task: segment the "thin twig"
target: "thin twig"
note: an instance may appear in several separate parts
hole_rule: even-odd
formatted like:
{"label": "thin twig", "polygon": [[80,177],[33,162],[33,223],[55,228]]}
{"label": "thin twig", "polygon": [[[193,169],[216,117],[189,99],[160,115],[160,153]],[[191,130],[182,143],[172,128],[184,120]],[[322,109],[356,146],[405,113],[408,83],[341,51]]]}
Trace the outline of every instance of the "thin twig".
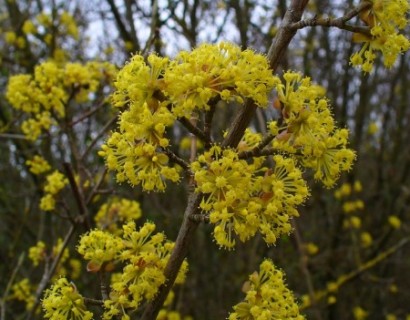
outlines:
{"label": "thin twig", "polygon": [[68,232],[65,237],[60,250],[54,260],[49,270],[43,274],[43,276],[40,282],[36,291],[35,298],[35,302],[27,317],[27,320],[33,319],[33,317],[40,303],[40,299],[44,290],[48,285],[57,268],[59,263],[68,244],[70,240],[73,235],[77,225],[73,224],[70,228]]}
{"label": "thin twig", "polygon": [[[376,266],[377,264],[386,259],[391,255],[395,253],[405,245],[410,242],[410,236],[402,239],[395,245],[391,247],[374,258],[364,263],[356,269],[347,274],[340,276],[336,282],[338,288],[339,288],[346,283],[354,279],[366,271]],[[314,302],[318,302],[325,297],[326,297],[329,292],[329,288],[315,293],[315,298]],[[309,305],[300,309],[302,310],[313,305]]]}
{"label": "thin twig", "polygon": [[[277,136],[272,134],[267,134],[263,139],[256,147],[251,150],[247,151],[242,151],[244,152],[239,153],[239,158],[242,159],[246,159],[262,155],[263,151],[263,149]],[[270,151],[274,152],[273,149],[266,149],[266,151],[264,152],[268,153],[263,155],[271,155]]]}
{"label": "thin twig", "polygon": [[[294,238],[296,242],[297,249],[299,253],[300,257],[300,267],[302,272],[305,277],[306,284],[308,289],[309,297],[311,302],[315,303],[315,292],[311,275],[307,264],[308,258],[305,251],[302,238],[296,221],[292,219],[291,223],[293,230]],[[319,311],[315,309],[315,315],[316,319],[320,320],[322,319]]]}
{"label": "thin twig", "polygon": [[117,117],[115,116],[106,123],[106,124],[100,131],[87,148],[81,156],[80,160],[84,160],[93,147],[99,140],[107,131],[113,124],[117,119]]}
{"label": "thin twig", "polygon": [[92,305],[97,305],[102,307],[104,303],[104,301],[103,300],[99,300],[85,297],[83,297],[85,304]]}
{"label": "thin twig", "polygon": [[199,214],[191,214],[189,218],[194,221],[196,222],[200,222],[209,223],[209,215],[207,214],[197,213]]}
{"label": "thin twig", "polygon": [[16,265],[10,277],[5,290],[1,299],[1,320],[5,320],[6,319],[5,314],[6,316],[6,304],[7,296],[10,290],[16,276],[24,260],[25,254],[24,252],[20,254],[20,255]]}
{"label": "thin twig", "polygon": [[68,123],[68,126],[74,126],[79,123],[88,118],[97,112],[105,103],[105,101],[103,101],[100,103],[94,108],[85,113],[79,117],[79,118],[72,121]]}
{"label": "thin twig", "polygon": [[91,229],[91,224],[89,220],[88,219],[88,211],[84,196],[82,192],[81,193],[78,185],[77,185],[71,165],[68,163],[64,163],[63,165],[65,169],[71,188],[79,210],[79,214],[77,217],[77,222],[81,223],[85,223],[87,229]]}
{"label": "thin twig", "polygon": [[85,202],[86,202],[87,206],[89,204],[97,192],[97,191],[103,182],[107,173],[108,169],[104,167],[104,171],[102,173],[100,178],[91,191],[87,197]]}
{"label": "thin twig", "polygon": [[301,29],[307,27],[319,26],[328,27],[337,27],[337,28],[353,32],[360,33],[371,36],[369,27],[355,26],[347,24],[352,18],[358,15],[363,11],[369,9],[373,4],[369,1],[364,1],[358,6],[354,8],[345,15],[341,17],[332,19],[330,18],[321,18],[315,17],[308,19],[303,20],[290,24],[289,27],[292,30],[296,30]]}
{"label": "thin twig", "polygon": [[193,134],[201,140],[206,144],[210,144],[211,143],[203,131],[196,126],[190,121],[186,118],[184,117],[180,117],[182,118],[178,118],[179,122],[191,133]]}
{"label": "thin twig", "polygon": [[184,170],[189,171],[189,164],[183,159],[178,156],[168,148],[163,148],[164,153],[169,157],[171,161],[175,163],[180,165]]}

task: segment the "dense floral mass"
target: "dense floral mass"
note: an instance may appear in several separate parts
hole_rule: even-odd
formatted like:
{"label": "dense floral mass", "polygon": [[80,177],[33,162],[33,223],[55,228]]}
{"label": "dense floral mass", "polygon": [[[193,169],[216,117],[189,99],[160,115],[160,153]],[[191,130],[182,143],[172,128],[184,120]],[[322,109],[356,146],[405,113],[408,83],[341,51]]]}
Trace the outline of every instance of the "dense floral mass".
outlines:
{"label": "dense floral mass", "polygon": [[234,311],[229,317],[230,320],[252,320],[289,319],[301,320],[305,319],[299,312],[299,308],[295,301],[293,294],[286,286],[284,280],[284,276],[281,270],[277,269],[270,260],[265,260],[261,263],[259,272],[255,272],[249,277],[249,281],[244,286],[244,290],[246,294],[244,301],[239,303],[233,307]]}
{"label": "dense floral mass", "polygon": [[34,141],[38,139],[42,133],[49,131],[52,126],[57,124],[64,119],[69,104],[73,101],[77,104],[88,102],[93,99],[95,92],[107,82],[109,82],[116,72],[115,68],[111,63],[91,62],[85,64],[75,63],[60,64],[55,61],[47,61],[35,67],[34,75],[23,74],[12,76],[9,81],[6,93],[6,97],[14,109],[24,112],[27,118],[21,124],[21,128],[27,139]]}
{"label": "dense floral mass", "polygon": [[374,60],[376,56],[375,52],[382,51],[384,66],[391,68],[399,55],[410,49],[410,40],[402,34],[399,34],[399,31],[404,29],[408,23],[406,16],[410,9],[410,5],[408,0],[370,0],[372,6],[367,10],[361,13],[360,18],[370,29],[370,34],[366,35],[362,33],[355,33],[352,39],[356,42],[363,43],[362,49],[351,56],[351,64],[355,66],[361,66],[362,70],[369,73],[373,67]]}
{"label": "dense floral mass", "polygon": [[299,73],[289,71],[284,74],[284,83],[280,83],[276,87],[278,94],[278,109],[282,113],[286,128],[274,140],[272,145],[274,149],[281,150],[288,153],[301,165],[314,170],[314,177],[322,182],[326,187],[330,187],[334,185],[342,172],[350,169],[355,158],[355,154],[353,150],[347,148],[348,140],[348,129],[336,129],[333,117],[330,110],[328,102],[324,95],[324,89],[316,85],[312,84],[310,78],[306,77],[303,78]]}
{"label": "dense floral mass", "polygon": [[[409,0],[362,0],[327,9],[328,17],[319,17],[314,1],[291,0],[281,24],[277,10],[260,0],[238,1],[163,1],[153,6],[111,0],[97,14],[81,1],[19,0],[7,0],[0,21],[0,65],[4,98],[0,112],[0,140],[6,141],[0,168],[10,178],[0,192],[6,224],[1,242],[8,245],[7,263],[0,266],[6,274],[1,302],[2,317],[61,320],[122,319],[193,320],[180,314],[235,320],[306,319],[299,313],[306,308],[306,317],[335,313],[335,317],[362,319],[385,315],[387,320],[410,318],[405,308],[397,308],[394,315],[387,309],[399,306],[400,298],[378,307],[368,299],[350,307],[350,292],[358,286],[341,286],[370,280],[359,276],[386,259],[410,242],[404,206],[406,196],[404,159],[400,153],[407,121],[405,108],[408,61],[400,58],[410,47],[408,32]],[[223,297],[233,297],[237,281],[263,255],[280,257],[270,249],[282,239],[286,260],[299,258],[301,267],[292,286],[299,283],[302,304],[300,308],[286,285],[284,273],[269,260],[264,260],[242,286],[243,298],[229,313],[222,317],[221,310],[228,310]],[[306,74],[320,76],[338,102],[335,114],[340,115],[344,124],[354,128],[356,148],[370,154],[369,170],[352,171],[332,195],[307,186],[314,181],[331,189],[352,166],[357,154],[349,148],[349,129],[337,125],[325,89],[300,73],[288,69],[275,74],[276,70],[302,63]],[[353,32],[353,37],[336,38],[332,32],[302,32],[303,45],[288,47],[298,29],[314,27],[335,27]],[[396,293],[403,289],[390,269],[377,281],[378,291]],[[176,49],[173,45],[182,38],[196,44],[206,38],[211,41],[168,57],[161,56]],[[213,43],[226,36],[225,26],[231,30],[235,22],[242,47],[229,42]],[[374,68],[378,71],[371,77],[340,67],[349,47],[350,64],[368,73]],[[223,271],[216,264],[222,250],[236,249],[244,261],[223,257]],[[89,32],[96,21],[105,37],[97,46]],[[184,289],[173,286],[185,283],[189,255],[193,277]],[[391,69],[398,59],[401,65],[385,78],[378,69],[381,65]],[[273,37],[267,56],[244,46],[263,47]],[[298,60],[282,60],[285,49],[298,54]],[[211,35],[200,27],[211,21],[215,27]],[[364,180],[369,172],[377,172],[375,184]],[[129,185],[115,187],[108,171],[114,172],[115,181]],[[377,220],[364,215],[376,207]],[[120,62],[129,59],[121,69],[107,61]],[[173,243],[157,225],[176,237]],[[383,196],[369,206],[368,202],[375,194]],[[309,213],[300,224],[296,220],[300,213]],[[319,196],[301,209],[311,194]],[[199,288],[210,279],[214,286]],[[343,74],[343,83],[331,82]],[[168,195],[143,194],[170,191]],[[208,252],[209,244],[220,253]],[[337,265],[344,252],[347,260]],[[381,86],[376,91],[369,83]],[[350,51],[358,43],[361,49]],[[322,69],[325,64],[337,67]],[[394,192],[393,203],[389,189]],[[195,306],[190,302],[204,302]]]}
{"label": "dense floral mass", "polygon": [[[109,232],[96,229],[87,234],[82,236],[77,250],[88,262],[88,271],[97,272],[113,263],[123,263],[124,266],[121,273],[111,281],[111,290],[109,298],[104,303],[106,310],[103,319],[111,319],[121,315],[127,319],[126,310],[136,310],[141,304],[143,300],[151,300],[157,292],[160,285],[165,282],[164,269],[167,263],[174,244],[166,239],[163,233],[152,234],[156,227],[153,223],[147,222],[137,231],[135,222],[131,220],[122,226],[123,231],[120,237]],[[184,281],[188,263],[184,262],[179,272],[176,283],[180,283]]]}
{"label": "dense floral mass", "polygon": [[[151,54],[146,61],[140,56],[136,56],[119,72],[115,85],[117,89],[112,98],[114,105],[123,109],[119,121],[119,132],[114,132],[103,146],[100,155],[105,157],[108,168],[117,172],[116,177],[119,182],[127,181],[132,185],[141,185],[144,190],[165,191],[167,181],[179,182],[181,169],[170,157],[172,144],[166,130],[182,119],[186,119],[201,112],[207,112],[218,99],[237,103],[249,98],[262,107],[266,107],[273,88],[277,91],[276,105],[283,119],[283,125],[271,120],[267,125],[271,136],[270,148],[265,155],[272,156],[270,166],[267,157],[253,152],[262,141],[263,136],[248,129],[236,149],[223,149],[216,142],[205,149],[189,167],[193,174],[197,192],[204,195],[200,207],[214,226],[214,238],[221,247],[232,248],[237,240],[245,241],[260,232],[268,244],[274,244],[280,235],[291,231],[290,218],[298,215],[296,207],[304,202],[309,193],[300,166],[313,169],[315,177],[329,187],[335,183],[341,172],[350,169],[355,153],[346,147],[348,134],[347,129],[337,129],[322,87],[312,84],[310,79],[292,71],[284,73],[284,82],[272,74],[265,57],[248,50],[242,52],[237,46],[226,43],[216,45],[203,44],[191,52],[182,52],[172,61]],[[243,154],[252,154],[248,158]]]}
{"label": "dense floral mass", "polygon": [[190,117],[193,113],[210,108],[211,99],[216,98],[228,101],[242,102],[247,98],[253,99],[259,106],[266,107],[269,93],[278,79],[272,75],[265,57],[250,50],[242,51],[235,45],[228,43],[216,45],[203,44],[191,52],[182,51],[172,62],[165,58],[161,58],[153,54],[149,56],[146,63],[142,57],[136,54],[119,73],[115,83],[116,91],[112,98],[114,106],[121,107],[128,106],[128,109],[122,112],[119,122],[119,132],[113,134],[102,147],[100,154],[105,157],[109,169],[117,171],[118,182],[127,181],[133,185],[141,185],[144,190],[164,191],[168,180],[175,182],[181,180],[178,168],[172,165],[168,156],[164,151],[170,144],[166,129],[172,126],[178,118]]}
{"label": "dense floral mass", "polygon": [[231,248],[235,245],[234,233],[238,236],[241,241],[246,241],[258,231],[264,236],[265,241],[269,244],[274,244],[280,235],[291,232],[290,217],[298,215],[295,207],[303,202],[308,194],[308,189],[300,171],[291,158],[287,159],[279,155],[273,157],[275,164],[273,171],[263,167],[264,157],[258,157],[251,165],[244,160],[239,160],[237,152],[229,149],[223,151],[218,147],[214,147],[210,151],[199,157],[197,162],[192,163],[192,169],[195,174],[195,180],[197,184],[197,191],[205,195],[200,207],[209,214],[210,223],[215,224],[214,235],[216,242],[221,246]]}

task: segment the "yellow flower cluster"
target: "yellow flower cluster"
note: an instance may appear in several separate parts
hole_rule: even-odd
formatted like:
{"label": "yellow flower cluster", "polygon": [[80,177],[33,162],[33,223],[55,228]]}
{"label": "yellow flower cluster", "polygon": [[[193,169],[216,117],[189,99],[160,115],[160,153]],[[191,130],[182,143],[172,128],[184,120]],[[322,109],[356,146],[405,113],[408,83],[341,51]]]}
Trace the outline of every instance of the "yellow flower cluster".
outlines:
{"label": "yellow flower cluster", "polygon": [[172,310],[172,305],[175,295],[173,290],[171,290],[168,295],[163,305],[163,307],[159,312],[157,317],[156,320],[193,320],[193,318],[189,316],[181,316],[181,314],[177,311]]}
{"label": "yellow flower cluster", "polygon": [[163,191],[166,187],[165,180],[176,182],[180,179],[178,171],[175,167],[170,167],[170,160],[163,149],[168,147],[170,142],[166,135],[166,129],[174,124],[177,117],[189,117],[195,112],[209,109],[210,99],[216,98],[228,101],[243,102],[245,98],[252,98],[258,106],[267,107],[268,93],[279,80],[273,76],[266,58],[249,50],[242,51],[238,46],[228,43],[221,43],[217,45],[203,44],[191,52],[181,51],[173,61],[151,54],[145,63],[143,56],[136,55],[119,72],[115,83],[116,91],[112,96],[113,106],[129,108],[120,115],[119,132],[113,133],[103,146],[99,154],[105,158],[108,168],[117,172],[116,178],[119,182],[126,181],[133,185],[141,185],[145,191]]}
{"label": "yellow flower cluster", "polygon": [[[95,272],[100,270],[104,266],[109,266],[119,262],[124,264],[122,272],[117,276],[112,278],[109,299],[104,302],[105,310],[103,318],[107,320],[122,314],[124,319],[128,317],[126,310],[138,308],[143,300],[151,300],[157,292],[160,285],[165,282],[164,270],[170,256],[174,243],[166,241],[164,233],[153,234],[156,226],[152,223],[146,222],[138,231],[134,221],[130,221],[122,226],[123,231],[120,237],[103,230],[93,230],[81,237],[77,251],[89,262],[87,266],[88,271]],[[180,283],[184,281],[188,263],[184,262],[175,283]],[[112,271],[112,268],[105,268],[105,271]]]}
{"label": "yellow flower cluster", "polygon": [[17,36],[15,32],[11,31],[9,31],[4,33],[4,38],[5,42],[16,47],[20,49],[22,49],[26,47],[26,40],[21,36]]}
{"label": "yellow flower cluster", "polygon": [[44,312],[44,317],[53,320],[91,320],[93,317],[93,313],[87,310],[82,296],[78,292],[74,284],[69,282],[66,278],[60,278],[53,284],[51,288],[46,290],[45,295],[42,301],[42,305]]}
{"label": "yellow flower cluster", "polygon": [[29,118],[22,123],[21,128],[27,139],[36,141],[42,132],[47,130],[60,119],[64,117],[69,99],[73,98],[77,103],[81,103],[89,101],[92,93],[96,91],[103,81],[110,81],[115,72],[114,66],[108,63],[90,62],[84,65],[76,63],[68,63],[63,66],[59,66],[55,62],[47,61],[35,67],[34,75],[22,74],[10,77],[7,88],[6,97],[14,109],[23,111]]}
{"label": "yellow flower cluster", "polygon": [[36,301],[35,292],[36,287],[32,284],[28,278],[25,278],[15,283],[11,288],[11,293],[7,298],[11,300],[16,300],[24,302],[26,307],[26,310],[31,310],[34,305]]}
{"label": "yellow flower cluster", "polygon": [[368,316],[369,312],[359,306],[357,306],[353,308],[353,315],[355,320],[364,320],[368,318]]}
{"label": "yellow flower cluster", "polygon": [[410,9],[410,5],[408,0],[369,0],[372,4],[371,8],[361,13],[360,17],[365,24],[370,28],[370,35],[366,35],[359,33],[353,34],[353,41],[357,42],[364,43],[360,51],[353,54],[350,60],[351,64],[355,66],[360,66],[364,72],[371,72],[376,55],[373,51],[381,51],[384,59],[384,64],[387,68],[391,68],[396,60],[398,55],[410,49],[410,40],[398,32],[404,29],[408,24],[408,20],[406,16]]}
{"label": "yellow flower cluster", "polygon": [[[126,318],[126,309],[136,310],[143,300],[143,299],[150,300],[155,296],[158,290],[159,286],[165,282],[164,269],[167,263],[174,245],[172,242],[166,241],[163,233],[153,234],[156,226],[152,223],[146,223],[138,230],[136,230],[135,222],[131,221],[123,226],[123,236],[122,234],[123,248],[119,251],[118,259],[126,263],[120,276],[115,278],[111,285],[111,289],[110,298],[103,303],[106,309],[103,319],[111,319],[121,314]],[[187,263],[184,262],[179,272],[176,283],[182,283],[185,278],[185,274],[187,270]]]}
{"label": "yellow flower cluster", "polygon": [[36,175],[39,175],[48,171],[52,168],[51,167],[47,161],[46,161],[43,157],[36,155],[32,158],[34,159],[28,160],[27,159],[26,164],[29,168],[30,172]]}
{"label": "yellow flower cluster", "polygon": [[28,253],[29,258],[33,263],[34,266],[38,266],[40,262],[44,260],[46,255],[46,246],[44,242],[42,241],[38,241],[36,245],[32,247],[29,248],[29,255]]}
{"label": "yellow flower cluster", "polygon": [[170,111],[166,108],[166,104],[154,97],[154,93],[161,89],[163,81],[162,77],[164,69],[169,60],[152,54],[148,57],[148,66],[141,56],[136,55],[118,74],[115,84],[116,90],[112,98],[114,106],[121,107],[129,104],[129,109],[121,114],[119,125],[120,132],[113,133],[103,146],[99,154],[105,157],[109,169],[118,171],[116,177],[119,182],[126,181],[133,185],[141,184],[143,189],[147,191],[155,190],[160,191],[165,191],[165,181],[170,180],[176,183],[180,178],[176,168],[169,167],[169,157],[160,150],[167,147],[169,142],[165,135],[166,128],[174,123],[175,118]]}
{"label": "yellow flower cluster", "polygon": [[279,134],[273,142],[273,148],[280,150],[296,155],[301,165],[314,170],[314,175],[315,179],[322,181],[325,186],[329,187],[333,186],[342,171],[346,171],[350,169],[355,158],[355,153],[346,147],[348,140],[348,129],[335,129],[335,124],[322,88],[312,84],[309,77],[303,77],[298,73],[289,71],[284,74],[285,83],[281,83],[276,86],[280,103],[279,108],[282,113],[287,128]]}
{"label": "yellow flower cluster", "polygon": [[279,155],[273,157],[275,164],[273,171],[262,167],[264,157],[256,157],[251,164],[244,160],[239,160],[237,151],[230,149],[223,150],[217,146],[213,146],[209,151],[198,157],[198,161],[194,162],[191,166],[197,186],[196,191],[204,194],[205,196],[200,205],[203,210],[209,213],[210,222],[215,224],[214,235],[216,242],[223,247],[232,248],[235,244],[234,234],[238,236],[241,241],[245,241],[259,232],[264,236],[264,240],[269,244],[275,244],[278,235],[291,232],[290,217],[299,215],[295,207],[303,202],[309,193],[300,171],[291,158],[287,159]]}
{"label": "yellow flower cluster", "polygon": [[164,78],[166,85],[166,94],[174,105],[173,111],[176,116],[189,116],[194,109],[209,110],[209,100],[217,96],[226,101],[236,101],[243,104],[244,98],[252,98],[258,106],[266,107],[268,94],[277,80],[272,74],[265,57],[250,50],[241,51],[240,47],[230,43],[222,43],[217,45],[203,44],[191,52],[181,51],[170,64],[165,73]]}
{"label": "yellow flower cluster", "polygon": [[334,193],[334,197],[339,200],[340,200],[343,198],[350,196],[352,193],[352,192],[356,193],[360,193],[363,189],[362,185],[360,181],[356,180],[352,185],[348,183],[344,183],[339,187],[341,188],[336,189]]}
{"label": "yellow flower cluster", "polygon": [[87,270],[91,272],[96,272],[100,270],[104,263],[109,263],[116,259],[123,246],[122,239],[110,233],[101,230],[95,229],[86,234],[82,234],[77,250],[83,257],[86,260],[90,260],[87,266]]}
{"label": "yellow flower cluster", "polygon": [[94,218],[96,224],[99,229],[106,230],[114,234],[118,234],[122,229],[119,228],[120,225],[129,220],[136,220],[140,218],[142,214],[139,203],[131,200],[114,198],[110,201],[102,205]]}
{"label": "yellow flower cluster", "polygon": [[53,173],[49,174],[46,178],[47,182],[44,188],[45,195],[41,198],[40,203],[40,209],[46,211],[51,211],[55,209],[55,199],[57,195],[68,183],[68,179],[61,173],[56,169]]}
{"label": "yellow flower cluster", "polygon": [[[43,12],[39,14],[33,19],[27,20],[23,23],[22,30],[26,35],[34,35],[33,39],[44,41],[47,45],[51,45],[54,37],[54,41],[61,38],[62,39],[71,38],[78,41],[79,33],[78,27],[74,18],[68,11],[59,11],[52,15],[49,13]],[[54,60],[59,62],[66,61],[66,57],[67,53],[57,47],[58,48],[54,48]]]}
{"label": "yellow flower cluster", "polygon": [[242,319],[247,320],[295,319],[301,320],[306,318],[299,313],[299,308],[295,301],[292,293],[286,286],[283,273],[272,264],[271,260],[266,260],[261,263],[259,272],[255,272],[249,277],[249,281],[244,286],[244,290],[246,294],[244,301],[234,306],[234,312],[229,315],[229,320],[238,320]]}

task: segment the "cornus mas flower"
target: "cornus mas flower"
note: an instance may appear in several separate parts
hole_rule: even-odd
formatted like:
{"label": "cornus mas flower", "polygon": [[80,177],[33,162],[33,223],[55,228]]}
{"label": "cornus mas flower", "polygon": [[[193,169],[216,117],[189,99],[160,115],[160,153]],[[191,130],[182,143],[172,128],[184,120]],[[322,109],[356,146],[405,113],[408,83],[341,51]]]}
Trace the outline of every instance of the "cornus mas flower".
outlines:
{"label": "cornus mas flower", "polygon": [[136,108],[140,107],[146,102],[150,107],[155,105],[157,101],[153,96],[156,91],[163,89],[163,73],[169,62],[168,58],[159,57],[152,53],[148,58],[148,65],[142,56],[138,55],[133,56],[129,62],[118,72],[117,78],[114,84],[116,90],[112,97],[113,105],[116,107],[122,107],[129,103]]}
{"label": "cornus mas flower", "polygon": [[25,302],[27,311],[31,310],[34,305],[36,302],[36,298],[35,294],[36,286],[33,285],[28,278],[25,278],[13,284],[11,288],[11,295],[8,296],[8,299],[16,299],[16,300]]}
{"label": "cornus mas flower", "polygon": [[55,209],[55,199],[57,195],[68,183],[68,179],[61,173],[57,169],[55,171],[47,176],[47,180],[46,184],[44,188],[45,195],[41,198],[40,203],[40,209],[47,211],[51,211]]}
{"label": "cornus mas flower", "polygon": [[255,272],[249,277],[249,281],[245,283],[243,289],[246,294],[244,301],[234,306],[234,312],[229,315],[229,320],[253,320],[290,319],[301,320],[305,318],[299,314],[299,309],[294,299],[292,292],[286,287],[283,272],[276,268],[270,260],[265,260],[261,263],[259,272]]}
{"label": "cornus mas flower", "polygon": [[120,229],[118,225],[124,223],[129,220],[136,220],[140,218],[142,214],[140,206],[138,202],[126,199],[122,199],[114,198],[100,207],[94,219],[96,223],[98,228],[109,231],[114,234],[120,234],[122,230]]}
{"label": "cornus mas flower", "polygon": [[410,49],[410,40],[398,32],[406,27],[408,23],[406,16],[410,9],[410,3],[406,0],[371,0],[372,4],[371,8],[361,13],[360,17],[370,28],[370,35],[366,35],[358,33],[353,34],[353,41],[361,43],[364,43],[362,49],[358,52],[353,54],[351,58],[351,64],[355,66],[361,66],[362,70],[366,72],[370,72],[373,66],[374,60],[376,56],[374,51],[381,51],[384,58],[384,65],[388,68],[392,67],[398,55]]}
{"label": "cornus mas flower", "polygon": [[[234,234],[242,241],[245,241],[259,232],[264,236],[264,240],[269,244],[273,244],[281,234],[291,232],[290,217],[298,215],[295,207],[301,204],[308,195],[308,190],[300,172],[291,158],[286,159],[279,155],[274,156],[275,166],[272,171],[261,167],[265,158],[261,157],[254,158],[254,162],[250,164],[244,160],[239,160],[236,151],[229,149],[224,150],[216,146],[201,156],[191,165],[197,185],[196,191],[204,194],[204,198],[200,205],[203,210],[209,213],[210,222],[214,224],[214,237],[217,243],[223,247],[232,248],[235,244]],[[264,172],[263,176],[258,174]]]}
{"label": "cornus mas flower", "polygon": [[118,182],[127,181],[133,185],[141,185],[144,190],[164,191],[166,179],[175,182],[179,180],[178,170],[169,166],[169,158],[162,150],[171,144],[166,136],[166,129],[174,124],[178,117],[190,116],[194,110],[208,110],[210,98],[218,97],[227,101],[235,100],[242,103],[245,98],[252,98],[258,106],[266,106],[269,92],[278,79],[272,75],[266,58],[249,50],[242,51],[238,46],[226,42],[216,45],[203,44],[191,52],[182,51],[173,61],[153,55],[149,56],[146,63],[142,56],[136,55],[119,72],[115,83],[116,91],[112,97],[113,105],[119,107],[129,106],[121,115],[119,122],[119,132],[113,134],[102,147],[101,156],[105,157],[109,169],[117,171]]}
{"label": "cornus mas flower", "polygon": [[10,77],[7,88],[6,97],[14,109],[24,111],[26,118],[21,125],[22,131],[29,140],[37,140],[40,135],[43,131],[47,131],[61,119],[65,116],[66,112],[67,104],[71,99],[78,103],[82,103],[90,101],[91,93],[94,93],[98,87],[113,77],[116,71],[114,66],[108,63],[90,62],[83,65],[76,63],[67,63],[62,65],[52,61],[47,61],[35,67],[34,75],[21,74]]}
{"label": "cornus mas flower", "polygon": [[156,145],[142,142],[136,143],[127,139],[126,135],[117,132],[112,135],[99,153],[99,155],[105,157],[109,169],[117,171],[116,177],[118,182],[128,181],[132,185],[137,185],[141,184],[142,188],[146,191],[164,191],[166,186],[164,181],[169,180],[175,182],[179,181],[180,177],[176,168],[169,167],[169,160],[168,156],[158,150]]}
{"label": "cornus mas flower", "polygon": [[285,82],[277,85],[276,88],[278,95],[279,104],[278,108],[282,113],[287,128],[277,136],[272,145],[274,149],[284,151],[295,157],[301,165],[314,170],[314,177],[323,182],[325,186],[329,187],[333,186],[342,171],[346,171],[350,169],[355,158],[355,152],[346,148],[348,141],[348,129],[336,129],[327,99],[324,96],[324,89],[315,85],[311,84],[310,79],[294,72],[289,71],[284,74]]}
{"label": "cornus mas flower", "polygon": [[52,168],[51,167],[48,163],[43,157],[36,155],[32,158],[34,159],[28,160],[27,159],[26,164],[29,168],[30,172],[31,172],[36,175],[39,175],[48,171]]}
{"label": "cornus mas flower", "polygon": [[277,79],[272,75],[265,57],[250,50],[241,51],[239,47],[230,43],[221,43],[217,45],[204,44],[190,52],[183,51],[178,54],[175,60],[171,62],[164,75],[164,79],[166,83],[166,94],[173,104],[173,113],[178,116],[188,116],[195,109],[207,110],[210,99],[218,96],[222,99],[228,101],[233,100],[242,103],[246,97],[254,100],[256,104],[263,107],[267,106],[267,97]]}
{"label": "cornus mas flower", "polygon": [[81,237],[79,245],[77,248],[77,250],[85,259],[90,261],[87,268],[90,271],[99,271],[101,267],[104,263],[110,262],[115,260],[120,253],[123,246],[123,244],[120,238],[107,232],[100,230],[96,229],[89,232]]}
{"label": "cornus mas flower", "polygon": [[[165,277],[163,273],[173,247],[173,243],[166,241],[163,233],[152,234],[156,226],[152,223],[146,223],[138,230],[136,230],[135,222],[132,221],[123,226],[123,233],[122,237],[124,246],[120,254],[119,259],[125,262],[125,266],[122,271],[121,275],[114,280],[111,285],[112,290],[109,299],[104,302],[105,310],[103,319],[110,319],[116,316],[121,315],[127,319],[126,309],[136,310],[144,299],[150,300],[154,297],[158,290],[159,286],[165,282]],[[179,272],[176,283],[181,283],[184,279],[185,274],[187,270],[187,263],[184,262]]]}
{"label": "cornus mas flower", "polygon": [[59,278],[50,289],[46,290],[44,298],[42,301],[42,305],[45,313],[43,317],[53,320],[90,320],[94,317],[92,313],[86,309],[83,298],[77,291],[76,287],[65,278]]}
{"label": "cornus mas flower", "polygon": [[207,195],[206,199],[201,202],[201,208],[209,210],[215,203],[220,202],[224,205],[231,205],[235,202],[241,199],[248,199],[252,188],[252,173],[254,166],[250,165],[244,160],[239,160],[237,152],[230,149],[222,150],[219,146],[215,146],[202,155],[198,157],[198,161],[192,163],[191,167],[194,173],[197,186],[197,192],[201,192]]}

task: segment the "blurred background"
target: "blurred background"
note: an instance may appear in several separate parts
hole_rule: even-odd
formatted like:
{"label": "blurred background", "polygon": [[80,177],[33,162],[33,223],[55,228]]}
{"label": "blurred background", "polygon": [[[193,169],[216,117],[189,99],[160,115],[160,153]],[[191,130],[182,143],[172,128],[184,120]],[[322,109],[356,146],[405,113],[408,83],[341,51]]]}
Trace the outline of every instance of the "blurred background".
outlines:
{"label": "blurred background", "polygon": [[[349,57],[361,47],[353,42],[351,33],[333,28],[315,27],[299,30],[280,65],[279,75],[284,70],[300,71],[325,88],[339,126],[349,128],[351,135],[350,147],[357,151],[357,160],[353,170],[341,177],[340,182],[334,189],[328,190],[310,180],[311,197],[300,209],[300,217],[293,221],[294,232],[280,239],[275,247],[269,247],[257,237],[231,251],[219,249],[212,239],[212,227],[205,224],[200,225],[188,257],[190,268],[185,285],[177,288],[172,308],[194,319],[225,319],[233,306],[243,298],[242,285],[266,256],[286,272],[288,282],[308,319],[410,319],[410,223],[410,53],[400,56],[394,67],[387,71],[378,59],[371,74],[365,74],[349,65]],[[108,81],[97,90],[89,101],[72,105],[67,117],[84,120],[71,127],[71,139],[66,131],[51,130],[35,142],[29,141],[21,134],[20,124],[24,116],[23,111],[13,109],[4,97],[9,77],[21,73],[31,74],[39,63],[49,60],[62,64],[69,62],[108,61],[119,68],[136,52],[152,52],[171,57],[181,50],[188,50],[203,42],[233,41],[243,48],[250,48],[266,54],[290,1],[232,0],[228,1],[194,0],[90,0],[86,1],[32,0],[0,0],[0,261],[1,319],[23,319],[29,314],[36,288],[47,265],[46,261],[35,267],[28,256],[29,249],[41,240],[45,243],[49,254],[68,230],[69,225],[62,215],[41,211],[38,206],[45,181],[29,171],[25,161],[40,153],[53,167],[63,172],[62,162],[72,162],[75,171],[88,181],[92,188],[101,182],[98,193],[88,205],[88,212],[94,217],[102,204],[116,196],[139,201],[143,214],[141,220],[150,219],[174,241],[186,204],[185,180],[179,185],[171,185],[164,194],[142,193],[140,189],[116,184],[111,174],[105,174],[104,163],[97,153],[109,131],[115,129],[115,112],[111,110],[108,97],[112,89]],[[84,261],[75,276],[79,257],[75,250],[79,235],[85,231],[78,229],[69,243],[70,256],[65,261],[65,273],[73,278],[80,292],[88,297],[97,297],[99,290],[96,277],[86,273]],[[359,2],[310,0],[304,17],[339,17]],[[231,122],[233,109],[227,109],[215,118],[215,127],[224,128]],[[180,155],[189,153],[182,142],[186,133],[182,129],[171,132]],[[258,111],[251,125],[254,130],[263,131],[261,124],[274,113]],[[68,210],[78,210],[71,192],[67,187],[63,201]],[[67,145],[69,140],[76,145],[75,150]],[[80,162],[74,150],[83,155]],[[32,316],[41,320],[41,312]]]}

